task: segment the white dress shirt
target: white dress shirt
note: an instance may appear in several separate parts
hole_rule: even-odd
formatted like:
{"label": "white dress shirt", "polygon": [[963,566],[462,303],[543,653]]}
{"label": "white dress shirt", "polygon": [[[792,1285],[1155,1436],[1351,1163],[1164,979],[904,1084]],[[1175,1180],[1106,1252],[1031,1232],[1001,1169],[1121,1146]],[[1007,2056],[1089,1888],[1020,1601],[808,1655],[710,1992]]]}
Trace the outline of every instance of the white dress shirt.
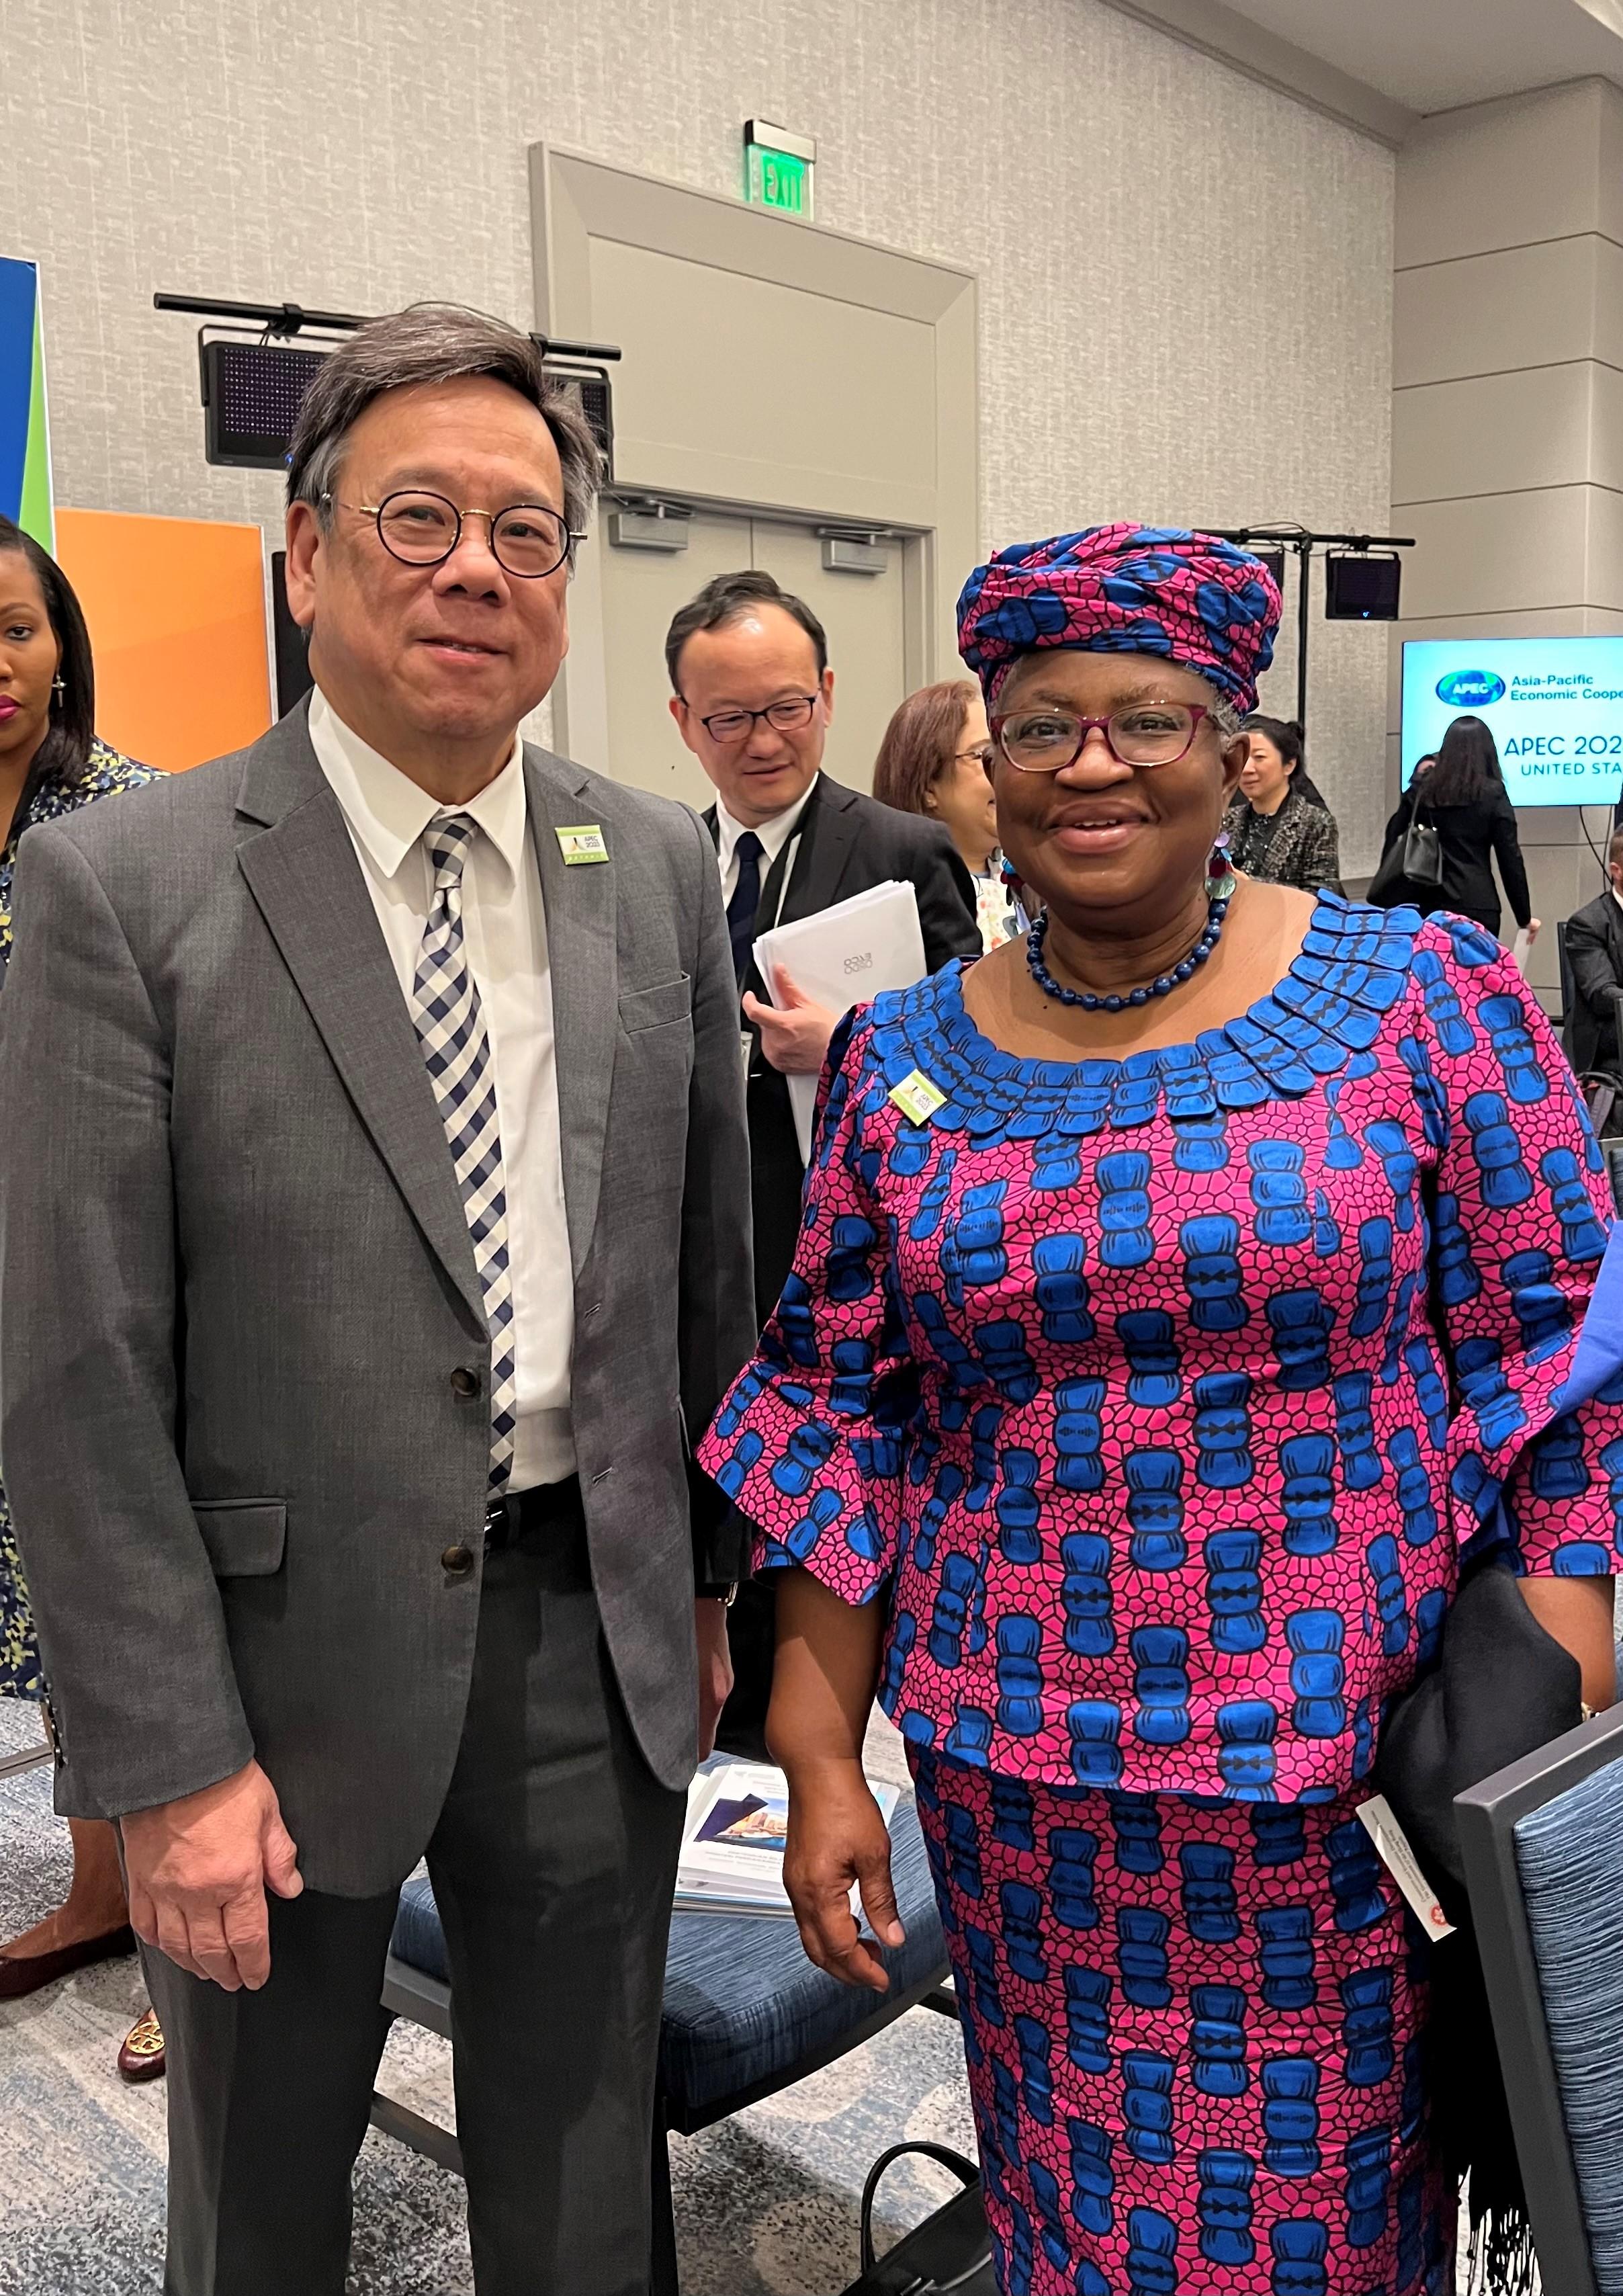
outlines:
{"label": "white dress shirt", "polygon": [[435,818],[464,814],[478,824],[463,872],[463,922],[466,957],[477,987],[494,1066],[509,1234],[517,1392],[512,1491],[564,1479],[576,1470],[570,1406],[574,1307],[563,1185],[548,944],[538,865],[529,828],[520,743],[495,779],[464,806],[443,806],[346,726],[318,688],[312,696],[307,726],[317,759],[340,805],[404,997],[409,1002],[432,894],[432,873],[422,837]]}
{"label": "white dress shirt", "polygon": [[[765,823],[756,825],[754,832],[763,848],[760,873],[763,885],[777,857],[796,830],[819,776],[816,775],[796,803]],[[724,905],[730,902],[737,883],[738,865],[735,849],[747,826],[735,821],[718,795],[717,804],[718,834],[717,851]]]}

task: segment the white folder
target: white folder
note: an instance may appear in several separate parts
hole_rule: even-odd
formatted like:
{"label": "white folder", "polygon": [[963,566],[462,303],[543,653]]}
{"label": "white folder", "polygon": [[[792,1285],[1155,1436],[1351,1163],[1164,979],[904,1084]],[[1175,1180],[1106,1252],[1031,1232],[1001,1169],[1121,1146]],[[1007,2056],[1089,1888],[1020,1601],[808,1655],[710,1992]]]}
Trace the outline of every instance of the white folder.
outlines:
{"label": "white folder", "polygon": [[[755,962],[775,1004],[779,1004],[775,971],[781,964],[804,993],[839,1014],[885,990],[905,988],[925,976],[926,965],[914,887],[909,882],[888,881],[810,917],[769,930],[754,941]],[[787,1077],[802,1162],[808,1162],[818,1076],[809,1074]]]}

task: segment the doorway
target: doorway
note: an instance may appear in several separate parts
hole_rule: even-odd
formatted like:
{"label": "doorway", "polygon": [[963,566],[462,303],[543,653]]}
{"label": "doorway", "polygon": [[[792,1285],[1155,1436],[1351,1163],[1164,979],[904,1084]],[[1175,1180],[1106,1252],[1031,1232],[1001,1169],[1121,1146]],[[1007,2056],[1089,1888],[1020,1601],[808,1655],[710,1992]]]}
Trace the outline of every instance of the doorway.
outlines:
{"label": "doorway", "polygon": [[873,758],[890,716],[909,688],[905,603],[906,551],[920,538],[885,537],[852,545],[802,522],[668,503],[658,512],[646,504],[618,512],[611,505],[601,519],[602,623],[608,709],[607,769],[617,779],[703,808],[715,794],[698,761],[685,747],[668,711],[670,687],[663,653],[664,635],[675,613],[717,575],[749,568],[766,571],[807,603],[824,626],[836,685],[824,765],[834,779],[864,791],[871,789]]}

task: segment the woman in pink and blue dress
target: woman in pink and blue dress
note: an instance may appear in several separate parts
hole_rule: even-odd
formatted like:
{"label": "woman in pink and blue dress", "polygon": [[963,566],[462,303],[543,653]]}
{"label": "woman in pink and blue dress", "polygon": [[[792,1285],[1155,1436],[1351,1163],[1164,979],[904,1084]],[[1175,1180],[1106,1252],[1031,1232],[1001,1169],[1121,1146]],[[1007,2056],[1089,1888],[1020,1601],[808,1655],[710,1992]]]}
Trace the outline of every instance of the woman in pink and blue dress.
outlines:
{"label": "woman in pink and blue dress", "polygon": [[1433,1650],[1465,1555],[1499,1545],[1538,1620],[1579,1658],[1588,1702],[1611,1702],[1614,1480],[1599,1454],[1623,1432],[1623,1405],[1582,1394],[1571,1358],[1611,1218],[1599,1157],[1554,1037],[1512,964],[1478,927],[1233,878],[1217,836],[1280,609],[1266,570],[1216,537],[1117,525],[1005,551],[971,578],[960,604],[962,651],[987,695],[1001,840],[1037,924],[1028,937],[856,1012],[834,1038],[794,1274],[701,1455],[762,1535],[759,1562],[783,1571],[770,1741],[791,1783],[788,1883],[811,1958],[856,1983],[886,1983],[845,1896],[855,1877],[881,1944],[898,1941],[885,1832],[860,1769],[864,1720],[874,1692],[906,1736],[960,1998],[999,2285],[1004,2296],[1439,2296],[1453,2286],[1454,2197],[1429,2144],[1421,2064],[1424,1951],[1358,1820],[1381,1709]]}

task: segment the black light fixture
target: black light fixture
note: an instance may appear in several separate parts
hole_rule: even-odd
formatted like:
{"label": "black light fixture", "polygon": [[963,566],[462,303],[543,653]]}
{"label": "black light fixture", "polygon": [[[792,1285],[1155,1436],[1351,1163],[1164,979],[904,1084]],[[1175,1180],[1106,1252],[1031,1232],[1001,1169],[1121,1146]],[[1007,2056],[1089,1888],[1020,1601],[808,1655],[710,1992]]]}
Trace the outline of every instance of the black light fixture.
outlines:
{"label": "black light fixture", "polygon": [[[218,466],[283,471],[302,400],[320,364],[345,336],[368,323],[359,316],[309,310],[291,302],[275,307],[155,293],[154,308],[200,316],[199,350],[207,462]],[[533,333],[549,374],[575,395],[598,442],[606,484],[613,476],[612,394],[607,365],[622,356],[617,347],[561,342]]]}
{"label": "black light fixture", "polygon": [[1325,619],[1335,620],[1393,621],[1399,618],[1401,562],[1395,552],[1356,553],[1332,551],[1325,555]]}
{"label": "black light fixture", "polygon": [[1214,529],[1225,540],[1239,545],[1266,563],[1283,594],[1283,577],[1284,556],[1294,552],[1298,562],[1297,648],[1297,722],[1305,727],[1307,714],[1310,569],[1315,550],[1326,552],[1326,617],[1334,619],[1387,620],[1398,619],[1401,562],[1394,554],[1414,545],[1414,537],[1316,533],[1286,522],[1275,522],[1258,529]]}

